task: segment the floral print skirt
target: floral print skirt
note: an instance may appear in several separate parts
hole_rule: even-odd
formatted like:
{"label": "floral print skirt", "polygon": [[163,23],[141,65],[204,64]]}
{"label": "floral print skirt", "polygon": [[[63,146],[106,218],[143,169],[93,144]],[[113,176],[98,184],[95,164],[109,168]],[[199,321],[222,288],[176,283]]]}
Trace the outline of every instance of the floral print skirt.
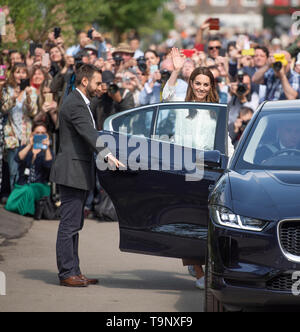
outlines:
{"label": "floral print skirt", "polygon": [[3,118],[0,114],[0,191],[1,193],[2,183],[2,163],[3,157],[4,143],[3,126]]}

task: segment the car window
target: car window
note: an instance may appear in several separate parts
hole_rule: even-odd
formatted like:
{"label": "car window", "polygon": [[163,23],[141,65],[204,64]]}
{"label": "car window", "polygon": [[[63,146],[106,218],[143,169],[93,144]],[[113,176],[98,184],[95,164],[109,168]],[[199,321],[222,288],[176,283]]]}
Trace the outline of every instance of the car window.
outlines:
{"label": "car window", "polygon": [[288,112],[280,113],[267,112],[261,114],[252,130],[246,143],[238,163],[241,166],[251,166],[251,168],[267,169],[271,168],[280,169],[299,168],[300,162],[300,112]]}
{"label": "car window", "polygon": [[138,110],[127,113],[119,116],[112,120],[112,126],[114,131],[117,132],[126,133],[132,135],[140,136],[150,138],[151,134],[151,129],[152,125],[153,115],[155,111],[155,108],[149,108],[145,110]]}
{"label": "car window", "polygon": [[188,147],[204,150],[214,150],[217,124],[217,112],[214,110],[193,108],[191,107],[187,108],[181,107],[183,108],[166,108],[160,109],[155,129],[155,135],[157,139]]}

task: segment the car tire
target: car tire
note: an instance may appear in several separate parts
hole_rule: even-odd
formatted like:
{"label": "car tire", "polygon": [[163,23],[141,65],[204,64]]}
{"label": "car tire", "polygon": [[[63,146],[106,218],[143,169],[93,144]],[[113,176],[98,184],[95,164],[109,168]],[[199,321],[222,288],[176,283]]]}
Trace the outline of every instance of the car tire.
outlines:
{"label": "car tire", "polygon": [[223,305],[213,294],[210,287],[212,279],[211,266],[211,262],[207,254],[206,260],[205,277],[205,286],[204,307],[204,311],[207,312],[224,312],[225,310],[224,306]]}

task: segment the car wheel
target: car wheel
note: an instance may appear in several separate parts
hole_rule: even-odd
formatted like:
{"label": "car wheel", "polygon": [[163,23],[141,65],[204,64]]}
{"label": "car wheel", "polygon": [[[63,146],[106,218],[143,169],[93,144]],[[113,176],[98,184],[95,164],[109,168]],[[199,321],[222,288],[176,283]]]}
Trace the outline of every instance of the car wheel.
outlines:
{"label": "car wheel", "polygon": [[211,267],[211,263],[207,253],[206,261],[205,276],[205,286],[204,307],[204,311],[207,312],[224,312],[225,310],[224,306],[223,305],[213,294],[210,287],[212,278]]}

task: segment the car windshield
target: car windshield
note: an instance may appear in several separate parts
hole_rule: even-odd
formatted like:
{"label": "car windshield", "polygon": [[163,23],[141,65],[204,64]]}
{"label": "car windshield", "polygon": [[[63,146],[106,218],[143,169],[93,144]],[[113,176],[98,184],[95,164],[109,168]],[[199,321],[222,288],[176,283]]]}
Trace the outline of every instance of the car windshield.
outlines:
{"label": "car windshield", "polygon": [[257,119],[243,148],[237,163],[236,167],[240,169],[265,169],[300,170],[300,112],[297,111],[267,112],[262,112]]}

